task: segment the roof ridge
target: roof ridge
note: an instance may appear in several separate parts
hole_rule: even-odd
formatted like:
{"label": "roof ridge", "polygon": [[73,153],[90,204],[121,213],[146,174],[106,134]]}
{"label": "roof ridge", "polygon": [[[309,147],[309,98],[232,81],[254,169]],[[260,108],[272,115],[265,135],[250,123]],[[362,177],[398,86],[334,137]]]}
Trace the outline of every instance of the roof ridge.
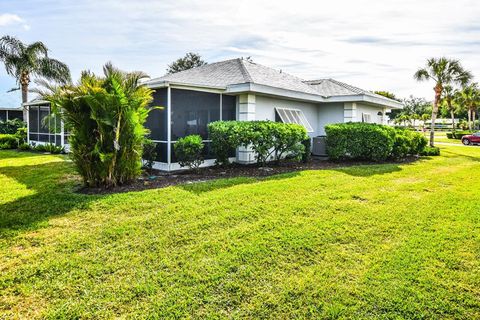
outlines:
{"label": "roof ridge", "polygon": [[253,82],[253,79],[250,74],[247,68],[244,63],[244,59],[242,58],[237,58],[237,62],[238,61],[240,65],[240,69],[247,83],[248,82]]}

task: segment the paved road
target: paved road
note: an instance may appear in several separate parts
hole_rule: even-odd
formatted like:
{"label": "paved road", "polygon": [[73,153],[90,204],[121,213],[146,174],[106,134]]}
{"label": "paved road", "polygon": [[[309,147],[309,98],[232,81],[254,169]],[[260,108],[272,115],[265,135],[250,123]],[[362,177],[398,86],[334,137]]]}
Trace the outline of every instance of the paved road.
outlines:
{"label": "paved road", "polygon": [[479,146],[477,145],[466,145],[453,143],[443,142],[435,142],[435,144],[443,145],[456,146],[473,147]]}

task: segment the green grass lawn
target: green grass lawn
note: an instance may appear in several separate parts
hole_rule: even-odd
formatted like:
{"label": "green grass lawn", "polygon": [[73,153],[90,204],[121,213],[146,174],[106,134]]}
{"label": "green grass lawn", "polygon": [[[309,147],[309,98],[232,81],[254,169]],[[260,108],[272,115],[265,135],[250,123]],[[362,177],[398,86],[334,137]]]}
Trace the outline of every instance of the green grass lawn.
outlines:
{"label": "green grass lawn", "polygon": [[62,156],[0,151],[0,319],[21,318],[89,319],[122,318],[182,318],[285,319],[298,318],[463,319],[480,318],[480,148],[444,146],[440,157],[424,158],[414,163],[370,165],[286,174],[259,181],[252,178],[239,178],[129,193],[93,196],[77,194],[71,190],[80,182],[70,163]]}
{"label": "green grass lawn", "polygon": [[[457,139],[448,139],[446,135],[446,132],[435,132],[435,142],[447,143],[460,144],[460,145],[462,144],[461,140]],[[428,138],[429,137],[428,132],[427,133],[426,137]]]}

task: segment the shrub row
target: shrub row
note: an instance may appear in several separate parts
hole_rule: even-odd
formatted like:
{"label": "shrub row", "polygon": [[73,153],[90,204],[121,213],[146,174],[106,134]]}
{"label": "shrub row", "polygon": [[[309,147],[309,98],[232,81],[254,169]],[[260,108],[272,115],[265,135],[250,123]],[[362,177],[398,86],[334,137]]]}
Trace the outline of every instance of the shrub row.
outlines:
{"label": "shrub row", "polygon": [[327,153],[332,160],[351,159],[381,161],[391,158],[396,159],[404,157],[408,155],[417,155],[421,153],[427,144],[427,140],[422,134],[407,129],[390,127],[384,125],[364,123],[351,123],[328,124],[325,128],[327,136]]}
{"label": "shrub row", "polygon": [[216,157],[217,164],[222,165],[228,164],[229,155],[238,147],[249,147],[254,151],[257,163],[264,165],[267,161],[273,160],[277,162],[286,156],[298,159],[302,158],[307,158],[306,152],[311,153],[308,147],[308,151],[304,141],[309,140],[306,130],[303,126],[295,124],[290,124],[268,121],[217,121],[209,124],[208,128],[212,149]]}
{"label": "shrub row", "polygon": [[468,135],[474,133],[474,132],[466,130],[462,130],[464,131],[447,132],[446,135],[448,139],[456,139],[460,140],[464,135]]}

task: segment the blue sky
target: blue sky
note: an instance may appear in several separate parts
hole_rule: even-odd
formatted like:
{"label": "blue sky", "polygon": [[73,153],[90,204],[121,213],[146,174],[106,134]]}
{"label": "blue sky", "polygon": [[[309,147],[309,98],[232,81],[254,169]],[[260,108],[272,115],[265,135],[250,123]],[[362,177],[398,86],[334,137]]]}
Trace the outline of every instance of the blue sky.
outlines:
{"label": "blue sky", "polygon": [[[55,1],[1,0],[0,5],[0,34],[18,36],[23,42],[43,41],[51,50],[50,55],[67,63],[71,69],[73,78],[77,79],[81,70],[89,69],[98,73],[107,60],[125,70],[143,70],[153,77],[164,75],[167,64],[189,51],[198,52],[209,62],[249,55],[255,61],[307,79],[331,77],[370,90],[389,90],[404,98],[410,94],[432,98],[432,84],[419,84],[413,80],[412,75],[418,67],[423,66],[428,57],[443,55],[461,60],[464,66],[480,79],[480,4],[472,0],[440,1],[385,0],[289,1],[219,1],[207,0],[199,1],[177,0],[172,1],[96,0]],[[0,68],[0,105],[15,104],[19,101],[19,93],[4,93],[15,85],[15,81]]]}

